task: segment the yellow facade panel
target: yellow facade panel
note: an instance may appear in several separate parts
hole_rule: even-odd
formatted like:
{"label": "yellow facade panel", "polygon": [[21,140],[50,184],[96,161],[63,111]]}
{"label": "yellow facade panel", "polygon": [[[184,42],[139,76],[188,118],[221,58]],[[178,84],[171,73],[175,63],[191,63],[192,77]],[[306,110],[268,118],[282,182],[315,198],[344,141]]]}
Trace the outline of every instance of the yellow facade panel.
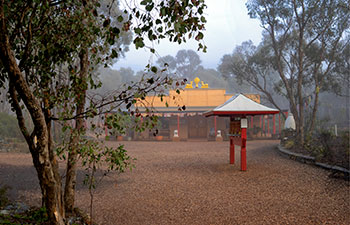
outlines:
{"label": "yellow facade panel", "polygon": [[[220,105],[224,103],[231,98],[234,94],[226,94],[226,89],[220,89],[198,88],[187,88],[183,90],[179,94],[174,90],[170,90],[168,95],[163,97],[163,101],[161,101],[161,98],[156,96],[147,96],[144,101],[139,101],[136,104],[137,107],[145,107],[143,106],[149,107],[154,106],[152,107],[159,108],[166,107],[167,104],[170,107],[176,107],[185,105],[187,107],[215,107]],[[247,97],[259,103],[260,103],[260,95],[256,94],[243,94]]]}

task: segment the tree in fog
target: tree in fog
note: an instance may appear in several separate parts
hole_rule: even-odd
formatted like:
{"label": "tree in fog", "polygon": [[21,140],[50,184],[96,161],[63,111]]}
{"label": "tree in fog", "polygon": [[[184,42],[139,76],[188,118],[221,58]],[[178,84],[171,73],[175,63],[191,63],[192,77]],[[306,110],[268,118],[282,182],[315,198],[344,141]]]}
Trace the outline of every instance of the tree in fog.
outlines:
{"label": "tree in fog", "polygon": [[209,87],[209,88],[222,89],[228,89],[228,85],[226,81],[223,78],[218,71],[214,69],[210,69],[202,67],[199,67],[195,74],[197,76],[205,83],[208,83]]}
{"label": "tree in fog", "polygon": [[338,55],[337,53],[336,58],[335,65],[331,71],[332,77],[332,78],[336,79],[336,81],[331,83],[334,84],[335,88],[333,91],[337,94],[341,96],[349,98],[350,96],[350,34],[348,34],[348,36],[341,42],[342,46],[342,50]]}
{"label": "tree in fog", "polygon": [[196,77],[195,73],[199,69],[201,65],[201,61],[200,57],[195,51],[191,50],[184,50],[184,49],[178,51],[175,57],[168,55],[164,57],[162,57],[157,60],[157,64],[161,67],[165,65],[168,69],[169,73],[176,74],[176,76],[185,78],[192,79]]}
{"label": "tree in fog", "polygon": [[270,37],[274,68],[280,77],[282,86],[285,90],[291,109],[296,121],[299,144],[303,145],[304,141],[305,125],[305,106],[307,102],[310,102],[312,116],[308,132],[312,132],[316,115],[318,104],[320,91],[325,87],[326,79],[330,72],[335,66],[336,57],[342,50],[340,43],[343,37],[345,32],[349,31],[349,11],[347,1],[343,0],[324,0],[320,1],[316,0],[307,1],[301,0],[291,0],[287,1],[281,0],[251,0],[246,3],[250,17],[259,19],[264,30],[264,32]]}
{"label": "tree in fog", "polygon": [[272,59],[270,46],[263,42],[257,47],[251,41],[247,41],[236,47],[231,55],[228,54],[223,56],[219,65],[218,69],[226,80],[233,82],[237,82],[241,85],[245,84],[249,85],[262,94],[262,97],[267,99],[268,102],[281,111],[281,105],[276,100],[278,96],[277,90],[280,80],[279,76],[273,68],[273,64],[270,63]]}

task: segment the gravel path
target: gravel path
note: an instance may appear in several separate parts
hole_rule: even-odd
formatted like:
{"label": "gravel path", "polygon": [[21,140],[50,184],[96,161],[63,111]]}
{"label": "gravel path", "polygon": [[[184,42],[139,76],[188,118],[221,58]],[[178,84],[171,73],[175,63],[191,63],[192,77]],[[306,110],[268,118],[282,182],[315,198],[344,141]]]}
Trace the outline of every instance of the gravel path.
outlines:
{"label": "gravel path", "polygon": [[[240,172],[239,151],[236,151],[236,165],[228,165],[228,142],[123,142],[132,156],[137,158],[136,167],[133,171],[107,177],[98,188],[95,195],[94,216],[100,224],[128,224],[132,225],[141,224],[236,224],[350,224],[350,187],[347,181],[328,178],[329,172],[315,167],[290,160],[279,155],[275,147],[278,141],[248,141],[247,146],[247,172]],[[31,164],[30,156],[26,154],[16,154],[0,153],[0,183],[12,185],[11,197],[32,204],[40,204],[40,195],[35,172]],[[88,212],[89,198],[86,188],[79,185],[77,206]],[[109,142],[108,145],[118,145],[118,142]]]}

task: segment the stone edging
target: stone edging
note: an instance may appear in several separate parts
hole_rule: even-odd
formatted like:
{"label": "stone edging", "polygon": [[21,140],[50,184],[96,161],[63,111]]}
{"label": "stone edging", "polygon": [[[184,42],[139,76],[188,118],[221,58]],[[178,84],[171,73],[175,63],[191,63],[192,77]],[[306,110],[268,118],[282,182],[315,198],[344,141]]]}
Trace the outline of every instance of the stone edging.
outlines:
{"label": "stone edging", "polygon": [[284,148],[280,145],[278,145],[277,148],[279,151],[281,153],[288,156],[290,158],[294,160],[309,164],[311,164],[320,167],[324,169],[330,170],[335,173],[341,173],[348,177],[350,176],[350,170],[348,170],[342,167],[329,165],[324,163],[316,162],[315,157],[310,156],[306,156],[299,153],[295,153],[288,150]]}

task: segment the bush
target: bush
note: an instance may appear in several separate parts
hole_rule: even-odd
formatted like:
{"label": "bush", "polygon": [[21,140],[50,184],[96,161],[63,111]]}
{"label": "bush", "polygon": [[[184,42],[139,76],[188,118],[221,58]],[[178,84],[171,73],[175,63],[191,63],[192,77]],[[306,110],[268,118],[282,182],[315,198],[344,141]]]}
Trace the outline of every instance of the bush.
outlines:
{"label": "bush", "polygon": [[8,189],[9,191],[9,187],[5,185],[6,186],[0,186],[0,209],[8,205],[9,204],[9,200],[7,194]]}
{"label": "bush", "polygon": [[335,136],[331,131],[323,130],[318,133],[312,136],[306,137],[304,149],[317,159],[317,161],[325,162],[332,165],[337,165],[349,169],[349,154],[350,156],[349,149],[349,132],[342,132],[339,136]]}

